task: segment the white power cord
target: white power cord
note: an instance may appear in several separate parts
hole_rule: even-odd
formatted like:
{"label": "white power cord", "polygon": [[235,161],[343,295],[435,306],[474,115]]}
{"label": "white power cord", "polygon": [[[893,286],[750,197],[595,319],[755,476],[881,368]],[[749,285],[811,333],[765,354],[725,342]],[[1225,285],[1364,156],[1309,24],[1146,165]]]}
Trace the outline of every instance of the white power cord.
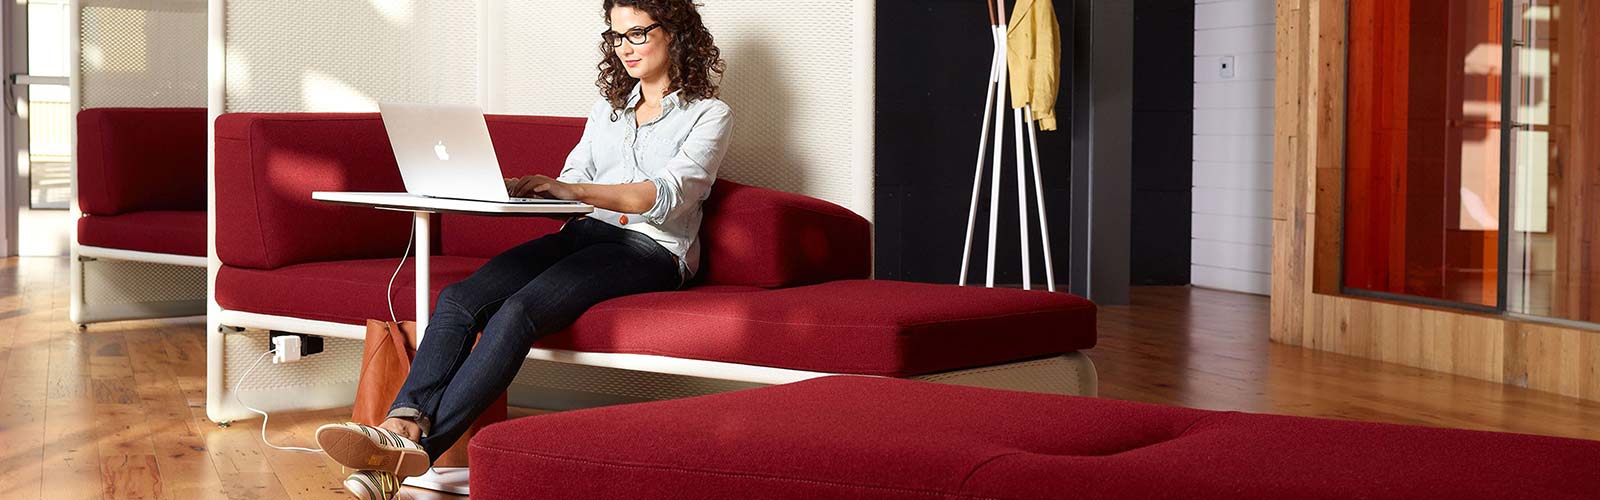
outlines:
{"label": "white power cord", "polygon": [[261,438],[263,443],[272,448],[280,450],[314,453],[321,453],[323,450],[299,447],[274,445],[267,440],[266,429],[269,417],[267,412],[250,406],[244,403],[240,397],[240,390],[243,384],[266,357],[274,353],[276,349],[271,349],[261,354],[254,363],[240,378],[235,387],[234,394],[237,403],[247,409],[264,417],[261,426]]}
{"label": "white power cord", "polygon": [[[263,417],[261,428],[261,439],[264,444],[272,448],[280,450],[313,453],[322,453],[324,450],[299,447],[274,445],[267,439],[266,430],[269,418],[268,412],[252,407],[244,403],[240,397],[240,391],[243,384],[267,356],[275,353],[277,349],[273,348],[261,354],[251,366],[244,373],[236,383],[234,393],[236,402],[241,406],[252,412],[259,414]],[[386,288],[386,299],[391,316],[391,320],[398,325],[398,320],[393,308],[392,291],[394,282],[411,252],[415,240],[416,224],[411,224],[411,230],[406,249]]]}
{"label": "white power cord", "polygon": [[392,292],[393,284],[400,271],[402,270],[406,260],[409,256],[415,240],[416,230],[416,223],[411,224],[411,233],[407,240],[407,246],[398,266],[392,275],[388,285],[385,294],[392,320],[397,326],[399,322],[393,308]]}

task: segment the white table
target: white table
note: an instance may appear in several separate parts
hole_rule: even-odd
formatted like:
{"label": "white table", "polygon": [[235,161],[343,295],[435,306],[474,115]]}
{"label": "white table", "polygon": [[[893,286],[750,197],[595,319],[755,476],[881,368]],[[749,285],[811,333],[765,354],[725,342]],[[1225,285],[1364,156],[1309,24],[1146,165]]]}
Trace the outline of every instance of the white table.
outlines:
{"label": "white table", "polygon": [[[313,200],[343,205],[413,213],[415,261],[415,313],[417,329],[416,339],[419,345],[425,333],[430,312],[430,285],[429,250],[431,246],[430,219],[432,213],[450,213],[489,216],[526,217],[530,216],[563,218],[591,213],[594,208],[587,204],[564,202],[540,203],[508,203],[432,198],[405,193],[381,192],[312,192]],[[438,467],[424,475],[406,479],[403,484],[461,495],[469,494],[467,468]]]}

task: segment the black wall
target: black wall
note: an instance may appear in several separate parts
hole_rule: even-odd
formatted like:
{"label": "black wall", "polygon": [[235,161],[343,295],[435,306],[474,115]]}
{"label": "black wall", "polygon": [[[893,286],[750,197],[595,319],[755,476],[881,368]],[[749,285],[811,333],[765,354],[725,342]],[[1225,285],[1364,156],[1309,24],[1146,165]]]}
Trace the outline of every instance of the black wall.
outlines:
{"label": "black wall", "polygon": [[[876,143],[876,270],[878,278],[954,284],[958,277],[972,191],[987,80],[993,49],[987,10],[980,0],[879,0],[878,5]],[[1037,133],[1052,243],[1057,261],[1057,283],[1066,283],[1070,137],[1064,130]],[[1016,193],[1014,123],[1007,105],[999,223],[997,282],[1021,283]],[[983,283],[988,229],[989,163],[994,143],[985,159],[985,181],[974,239],[970,280]],[[1035,282],[1044,283],[1036,207],[1029,203]],[[1063,128],[1068,122],[1069,83],[1064,81],[1057,119]],[[1058,9],[1062,24],[1070,27],[1069,9]]]}
{"label": "black wall", "polygon": [[1190,279],[1193,119],[1193,72],[1194,2],[1142,0],[1135,5],[1134,108],[1133,193],[1130,278],[1133,285],[1188,285]]}
{"label": "black wall", "polygon": [[[972,192],[987,76],[993,50],[985,5],[978,0],[879,0],[877,21],[876,186],[876,270],[878,278],[939,283],[957,282]],[[1135,284],[1188,283],[1193,2],[1142,0],[1137,3],[1135,27],[1134,208],[1132,279]],[[1069,133],[1071,80],[1062,78],[1057,115],[1061,130],[1037,133],[1058,288],[1064,289],[1067,277],[1071,141]],[[1015,168],[1015,130],[1008,106],[1000,203],[997,283],[1021,283]],[[969,282],[982,284],[986,263],[991,145],[985,160],[984,183],[974,237]],[[1034,282],[1044,284],[1042,249],[1034,199],[1028,207]],[[1059,25],[1072,26],[1070,0],[1056,0]],[[1070,57],[1072,48],[1063,44],[1064,57]]]}

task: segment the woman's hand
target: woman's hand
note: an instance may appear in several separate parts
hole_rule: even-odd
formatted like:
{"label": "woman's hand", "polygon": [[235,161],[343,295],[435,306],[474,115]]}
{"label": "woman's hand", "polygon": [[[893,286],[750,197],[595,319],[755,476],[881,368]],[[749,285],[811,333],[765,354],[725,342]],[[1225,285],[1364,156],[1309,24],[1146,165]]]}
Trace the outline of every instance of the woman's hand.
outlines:
{"label": "woman's hand", "polygon": [[578,185],[561,182],[544,175],[530,175],[515,179],[506,179],[509,194],[514,197],[529,197],[550,198],[566,200],[578,200],[581,196],[581,189]]}

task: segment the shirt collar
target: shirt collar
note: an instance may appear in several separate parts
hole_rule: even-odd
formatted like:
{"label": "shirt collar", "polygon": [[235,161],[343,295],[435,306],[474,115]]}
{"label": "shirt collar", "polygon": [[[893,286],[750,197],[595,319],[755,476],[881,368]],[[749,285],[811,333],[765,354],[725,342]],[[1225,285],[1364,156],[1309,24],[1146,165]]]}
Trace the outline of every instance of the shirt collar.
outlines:
{"label": "shirt collar", "polygon": [[[627,103],[627,109],[635,109],[642,97],[642,83],[636,82],[629,95]],[[681,93],[681,89],[672,92],[663,97],[661,104],[664,109],[677,106],[680,102],[679,94]]]}

